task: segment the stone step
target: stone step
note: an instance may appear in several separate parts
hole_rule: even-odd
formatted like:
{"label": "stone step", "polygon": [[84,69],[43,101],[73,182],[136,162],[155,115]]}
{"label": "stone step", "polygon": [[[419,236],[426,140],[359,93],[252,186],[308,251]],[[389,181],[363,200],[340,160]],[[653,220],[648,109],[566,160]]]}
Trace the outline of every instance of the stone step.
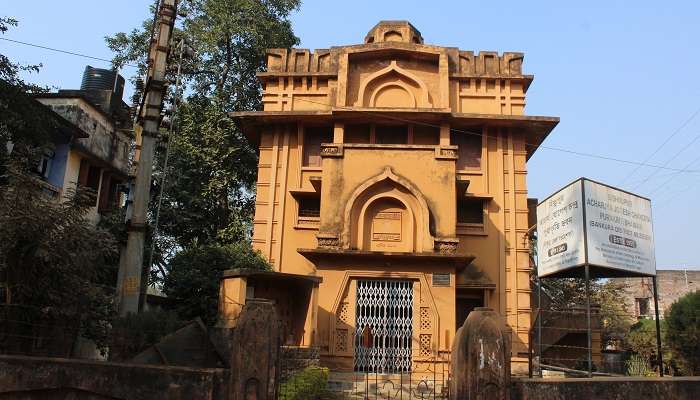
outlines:
{"label": "stone step", "polygon": [[341,392],[352,397],[365,398],[379,399],[410,398],[433,398],[433,390],[436,389],[435,399],[442,399],[443,387],[447,387],[447,382],[443,382],[438,379],[436,383],[432,381],[432,377],[426,380],[421,380],[414,376],[409,379],[408,375],[402,376],[398,374],[367,374],[348,372],[333,372],[329,373],[328,389],[333,392]]}

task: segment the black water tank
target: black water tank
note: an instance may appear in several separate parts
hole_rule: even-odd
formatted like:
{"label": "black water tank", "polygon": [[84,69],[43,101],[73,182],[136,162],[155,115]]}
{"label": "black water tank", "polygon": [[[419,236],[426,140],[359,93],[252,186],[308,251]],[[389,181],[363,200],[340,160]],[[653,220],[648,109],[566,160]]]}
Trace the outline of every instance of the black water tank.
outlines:
{"label": "black water tank", "polygon": [[118,99],[121,99],[123,94],[125,82],[124,78],[114,70],[95,68],[88,65],[85,68],[81,85],[81,90],[112,90]]}

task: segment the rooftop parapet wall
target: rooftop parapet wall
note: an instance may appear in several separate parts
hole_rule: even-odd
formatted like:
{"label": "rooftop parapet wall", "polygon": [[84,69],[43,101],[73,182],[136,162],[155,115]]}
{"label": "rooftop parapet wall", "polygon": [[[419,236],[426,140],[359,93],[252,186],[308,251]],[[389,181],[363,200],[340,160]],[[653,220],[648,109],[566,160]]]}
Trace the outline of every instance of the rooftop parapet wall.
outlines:
{"label": "rooftop parapet wall", "polygon": [[478,77],[482,76],[495,77],[523,77],[522,70],[522,64],[524,57],[524,53],[514,52],[506,52],[499,56],[497,52],[487,51],[483,51],[475,55],[473,51],[459,51],[458,56],[458,64],[451,69],[451,75],[457,75],[467,77]]}
{"label": "rooftop parapet wall", "polygon": [[[312,51],[305,49],[267,49],[267,74],[284,72],[290,74],[304,74],[325,73],[337,75],[337,57],[331,57],[331,50],[325,49],[319,49]],[[260,75],[265,76],[266,72]]]}
{"label": "rooftop parapet wall", "polygon": [[501,115],[524,115],[525,95],[533,79],[533,75],[524,75],[522,71],[524,53],[484,51],[477,53],[456,48],[423,44],[421,33],[407,21],[382,21],[370,30],[363,44],[339,46],[314,51],[307,49],[268,49],[267,54],[267,70],[257,74],[263,83],[263,102],[265,111],[329,110],[333,108],[375,108],[430,109],[465,113]]}
{"label": "rooftop parapet wall", "polygon": [[429,48],[447,54],[450,62],[449,71],[451,77],[483,77],[504,78],[509,77],[532,78],[532,75],[523,75],[522,68],[525,53],[517,52],[505,52],[500,55],[494,51],[483,51],[476,53],[472,51],[461,51],[455,48],[386,42],[388,43],[346,46],[329,49],[318,49],[314,51],[307,49],[267,49],[267,71],[259,74],[262,78],[273,75],[278,76],[311,75],[318,74],[337,75],[340,55],[352,49],[354,53],[361,49],[369,51],[383,49],[413,49],[417,51],[423,48]]}

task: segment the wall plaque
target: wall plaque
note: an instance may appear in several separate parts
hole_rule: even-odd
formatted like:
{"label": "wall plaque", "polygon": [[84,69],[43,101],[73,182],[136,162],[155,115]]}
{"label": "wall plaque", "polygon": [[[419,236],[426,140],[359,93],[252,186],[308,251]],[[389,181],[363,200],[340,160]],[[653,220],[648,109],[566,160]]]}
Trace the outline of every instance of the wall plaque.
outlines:
{"label": "wall plaque", "polygon": [[378,212],[375,216],[372,223],[372,241],[386,241],[399,242],[401,241],[402,221],[401,212]]}
{"label": "wall plaque", "polygon": [[432,276],[432,286],[445,286],[449,287],[451,282],[450,274],[448,273],[433,273]]}

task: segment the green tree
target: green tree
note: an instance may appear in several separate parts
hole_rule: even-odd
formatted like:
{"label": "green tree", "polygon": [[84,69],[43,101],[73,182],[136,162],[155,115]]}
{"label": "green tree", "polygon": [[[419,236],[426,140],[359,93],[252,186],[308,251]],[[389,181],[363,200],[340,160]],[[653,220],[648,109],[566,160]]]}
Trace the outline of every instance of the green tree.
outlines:
{"label": "green tree", "polygon": [[[163,253],[170,254],[193,247],[230,244],[250,238],[257,156],[227,114],[232,111],[261,109],[261,86],[255,74],[264,68],[267,48],[290,47],[299,42],[292,32],[289,15],[299,4],[299,0],[193,0],[179,4],[182,17],[178,21],[174,36],[177,41],[185,39],[195,49],[195,56],[183,62],[184,92],[188,97],[180,106],[170,155],[168,172],[164,170],[165,145],[158,148],[154,170],[155,183],[166,173],[168,178],[163,199],[157,243],[164,248]],[[144,69],[152,23],[150,19],[129,33],[119,33],[105,40],[115,53],[114,64],[137,63]],[[167,98],[174,102],[172,91]]]}
{"label": "green tree", "polygon": [[200,316],[206,324],[212,325],[217,321],[218,306],[219,282],[223,271],[229,269],[246,269],[269,270],[269,264],[245,242],[240,242],[235,244],[195,246],[183,250],[173,257],[168,266],[169,270],[164,282],[164,292],[169,296],[179,301],[176,310],[182,319],[190,320]]}
{"label": "green tree", "polygon": [[[626,347],[643,358],[646,361],[647,365],[656,369],[658,368],[658,360],[656,334],[656,321],[651,319],[642,319],[633,325],[625,339]],[[672,356],[666,344],[668,336],[665,321],[660,321],[662,350],[665,365],[671,364]]]}
{"label": "green tree", "polygon": [[672,304],[665,316],[665,320],[667,328],[667,339],[668,345],[677,357],[678,361],[683,372],[689,375],[697,375],[700,371],[700,291],[695,291],[684,296]]}
{"label": "green tree", "polygon": [[[113,310],[112,301],[118,256],[114,237],[108,232],[95,226],[85,218],[94,201],[94,192],[83,190],[70,194],[65,202],[57,202],[46,195],[41,184],[30,171],[36,168],[38,157],[51,142],[59,130],[61,122],[52,112],[30,97],[33,93],[47,90],[24,81],[20,75],[25,72],[39,72],[40,65],[19,65],[0,53],[0,168],[4,177],[0,189],[0,278],[8,293],[11,304],[2,308],[0,327],[6,339],[1,343],[6,351],[41,351],[64,356],[69,355],[74,339],[79,336],[94,340],[100,347],[105,345]],[[0,18],[0,34],[17,25],[17,21],[11,18]]]}
{"label": "green tree", "polygon": [[[37,73],[42,65],[22,65],[14,62],[0,52],[0,167],[7,168],[8,158],[6,150],[8,142],[19,147],[26,145],[33,147],[44,145],[58,126],[56,121],[43,106],[30,97],[31,93],[43,92],[48,89],[24,81],[20,76],[22,72]],[[18,21],[12,18],[0,17],[0,34],[5,34],[10,28],[18,25]]]}
{"label": "green tree", "polygon": [[[10,337],[21,338],[42,337],[44,342],[49,342],[47,351],[62,353],[68,355],[71,343],[78,336],[93,340],[99,345],[105,345],[113,310],[113,284],[116,279],[116,268],[118,257],[116,242],[111,234],[88,221],[86,216],[94,201],[94,192],[80,190],[63,202],[57,202],[46,195],[37,179],[26,173],[26,162],[16,161],[11,166],[9,184],[0,188],[0,269],[3,280],[9,290],[12,306],[6,307],[1,326],[9,331]],[[4,343],[12,350],[30,351],[34,345],[25,339]],[[57,333],[63,338],[62,343],[53,343]]]}
{"label": "green tree", "polygon": [[[602,340],[603,348],[607,345],[621,342],[634,322],[624,302],[620,301],[624,296],[625,287],[614,281],[607,279],[591,279],[590,284],[591,304],[599,306],[602,329]],[[549,278],[542,281],[543,289],[551,300],[551,309],[562,311],[570,311],[574,308],[585,306],[586,302],[585,280],[578,278]]]}

